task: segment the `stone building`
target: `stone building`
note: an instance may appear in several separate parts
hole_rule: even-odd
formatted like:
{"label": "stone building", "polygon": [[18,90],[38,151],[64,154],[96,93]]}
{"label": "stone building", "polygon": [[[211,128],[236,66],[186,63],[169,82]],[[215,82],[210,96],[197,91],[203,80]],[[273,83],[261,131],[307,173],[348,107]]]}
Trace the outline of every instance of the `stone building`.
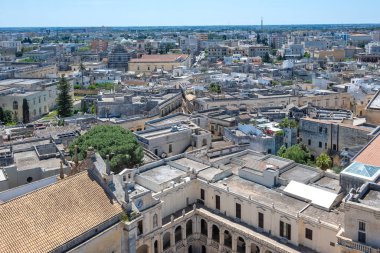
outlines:
{"label": "stone building", "polygon": [[299,140],[305,144],[315,156],[317,156],[324,152],[333,155],[338,154],[346,148],[357,146],[364,146],[374,137],[373,132],[376,128],[376,126],[367,124],[355,125],[349,121],[342,121],[322,120],[307,118],[301,118],[299,125]]}
{"label": "stone building", "polygon": [[135,59],[131,59],[129,63],[128,71],[132,71],[137,74],[145,73],[149,74],[160,71],[172,71],[176,68],[183,66],[189,68],[191,63],[191,57],[186,54],[166,54],[164,55],[144,55],[140,58]]}
{"label": "stone building", "polygon": [[130,59],[130,55],[127,51],[122,45],[118,44],[112,49],[112,50],[108,56],[108,67],[111,68],[118,69],[126,71],[128,68],[128,63]]}

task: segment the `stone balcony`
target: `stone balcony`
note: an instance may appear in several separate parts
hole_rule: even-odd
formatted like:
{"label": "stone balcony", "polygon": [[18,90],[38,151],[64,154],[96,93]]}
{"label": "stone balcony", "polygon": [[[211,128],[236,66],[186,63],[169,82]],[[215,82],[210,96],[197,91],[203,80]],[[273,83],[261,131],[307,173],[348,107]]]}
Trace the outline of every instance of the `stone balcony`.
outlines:
{"label": "stone balcony", "polygon": [[376,248],[357,242],[356,242],[349,238],[344,237],[344,235],[343,231],[340,231],[337,236],[338,240],[338,244],[343,248],[349,249],[350,250],[363,252],[370,253],[380,253],[380,249]]}

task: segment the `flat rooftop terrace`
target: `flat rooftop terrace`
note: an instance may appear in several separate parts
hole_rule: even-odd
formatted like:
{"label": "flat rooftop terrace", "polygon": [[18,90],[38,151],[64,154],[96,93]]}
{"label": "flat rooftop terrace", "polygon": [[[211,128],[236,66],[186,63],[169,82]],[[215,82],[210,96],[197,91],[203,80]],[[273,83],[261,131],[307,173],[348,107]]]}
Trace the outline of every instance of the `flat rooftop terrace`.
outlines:
{"label": "flat rooftop terrace", "polygon": [[158,120],[156,120],[149,122],[146,123],[153,126],[161,126],[175,124],[180,122],[189,121],[190,119],[190,117],[186,115],[178,115],[168,118],[165,119],[165,118]]}
{"label": "flat rooftop terrace", "polygon": [[343,224],[344,220],[344,212],[340,211],[339,208],[331,211],[327,211],[311,205],[301,212],[303,213],[302,214],[312,219],[318,219],[318,217],[321,221],[335,225]]}
{"label": "flat rooftop terrace", "polygon": [[247,198],[251,197],[251,199],[260,203],[270,206],[274,204],[275,208],[295,216],[299,212],[308,205],[308,203],[294,198],[273,190],[261,185],[239,177],[235,175],[219,181],[212,184],[218,187],[225,189],[229,186],[229,191],[245,197]]}
{"label": "flat rooftop terrace", "polygon": [[369,189],[366,194],[360,199],[360,203],[362,203],[369,206],[377,208],[380,208],[380,190],[379,190]]}
{"label": "flat rooftop terrace", "polygon": [[186,176],[186,173],[176,168],[169,165],[163,165],[159,166],[139,174],[143,177],[160,185],[174,180],[180,177],[182,177]]}
{"label": "flat rooftop terrace", "polygon": [[205,164],[186,158],[181,158],[177,160],[173,160],[174,163],[187,167],[193,169],[197,172],[201,171],[209,167],[210,166]]}
{"label": "flat rooftop terrace", "polygon": [[55,169],[60,167],[60,163],[61,159],[53,157],[53,158],[46,159],[40,160],[39,159],[35,151],[33,150],[34,151],[30,151],[15,153],[14,156],[15,163],[17,166],[18,170],[24,170],[36,168],[43,168],[48,170],[51,169]]}
{"label": "flat rooftop terrace", "polygon": [[172,128],[168,127],[169,128],[160,129],[156,129],[148,130],[143,132],[137,133],[138,136],[147,139],[153,139],[158,137],[165,136],[172,134],[178,133],[179,132],[183,132],[187,130],[189,130],[189,128],[179,127],[174,132]]}
{"label": "flat rooftop terrace", "polygon": [[320,172],[316,171],[301,165],[297,164],[297,165],[280,174],[280,177],[287,180],[293,180],[298,182],[302,182],[304,183],[308,181],[317,176]]}
{"label": "flat rooftop terrace", "polygon": [[324,176],[322,177],[310,185],[319,188],[335,193],[339,193],[341,189],[339,179],[331,178],[333,177]]}

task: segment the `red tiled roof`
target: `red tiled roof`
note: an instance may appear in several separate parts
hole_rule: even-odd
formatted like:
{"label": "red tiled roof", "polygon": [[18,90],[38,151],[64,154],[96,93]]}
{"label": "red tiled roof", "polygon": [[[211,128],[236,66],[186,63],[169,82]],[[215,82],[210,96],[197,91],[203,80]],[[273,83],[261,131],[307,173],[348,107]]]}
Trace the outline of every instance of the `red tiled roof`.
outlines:
{"label": "red tiled roof", "polygon": [[380,135],[377,135],[359,154],[354,160],[361,163],[369,165],[374,166],[380,167]]}
{"label": "red tiled roof", "polygon": [[59,247],[108,220],[122,213],[122,207],[116,202],[112,203],[110,199],[103,189],[96,181],[90,177],[88,170],[59,181],[56,183],[7,202],[0,204],[0,252],[35,253],[50,252]]}

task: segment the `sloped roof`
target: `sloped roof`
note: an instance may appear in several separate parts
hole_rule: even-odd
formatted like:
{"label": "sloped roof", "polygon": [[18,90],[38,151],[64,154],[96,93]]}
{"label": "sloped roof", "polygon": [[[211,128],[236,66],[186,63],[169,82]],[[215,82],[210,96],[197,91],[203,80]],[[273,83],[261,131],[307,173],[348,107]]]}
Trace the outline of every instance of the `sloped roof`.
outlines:
{"label": "sloped roof", "polygon": [[34,253],[48,252],[53,250],[99,225],[104,222],[122,213],[122,208],[116,201],[112,203],[110,199],[104,190],[92,177],[88,171],[84,171],[80,173],[59,181],[54,184],[30,193],[0,205],[0,252]]}
{"label": "sloped roof", "polygon": [[357,162],[372,166],[380,167],[380,135],[377,135],[355,158],[354,161]]}

